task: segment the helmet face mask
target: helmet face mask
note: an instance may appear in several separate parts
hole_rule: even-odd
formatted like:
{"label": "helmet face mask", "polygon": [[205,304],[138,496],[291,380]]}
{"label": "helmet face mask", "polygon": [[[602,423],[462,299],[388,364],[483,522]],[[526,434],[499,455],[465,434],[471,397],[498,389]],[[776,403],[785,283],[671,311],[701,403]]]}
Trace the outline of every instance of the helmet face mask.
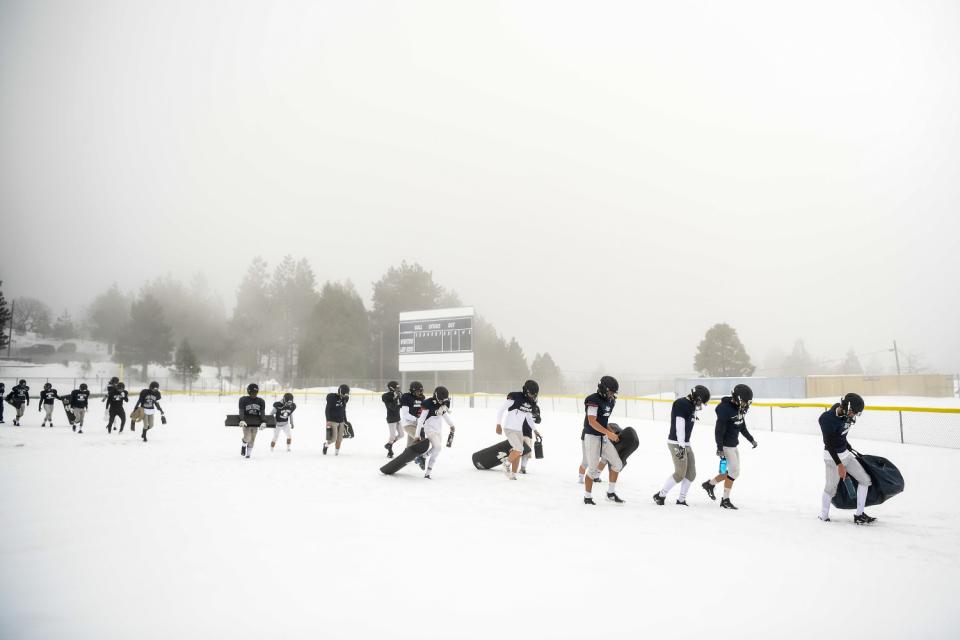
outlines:
{"label": "helmet face mask", "polygon": [[424,389],[422,384],[418,381],[414,381],[410,383],[409,392],[416,397],[420,398],[424,398]]}
{"label": "helmet face mask", "polygon": [[81,391],[85,391],[89,388],[88,387],[86,383],[82,383],[78,386]]}
{"label": "helmet face mask", "polygon": [[449,399],[449,392],[447,388],[443,386],[437,386],[434,391],[433,396],[437,401],[442,403]]}
{"label": "helmet face mask", "polygon": [[250,383],[247,387],[247,391],[248,395],[254,396],[258,394],[259,390],[258,384],[254,383]]}
{"label": "helmet face mask", "polygon": [[753,397],[752,389],[748,385],[742,384],[738,384],[733,388],[732,396],[736,403],[742,413],[746,413],[749,409],[752,403]]}
{"label": "helmet face mask", "polygon": [[536,402],[538,398],[539,390],[539,385],[536,381],[532,380],[528,380],[523,384],[522,390],[526,398],[534,402]]}
{"label": "helmet face mask", "polygon": [[598,384],[598,393],[603,397],[609,400],[615,399],[617,397],[617,393],[619,389],[619,384],[615,377],[606,375],[602,376]]}
{"label": "helmet face mask", "polygon": [[841,399],[840,404],[841,413],[845,417],[847,424],[854,424],[865,408],[865,404],[861,396],[855,393],[848,393]]}
{"label": "helmet face mask", "polygon": [[347,384],[342,384],[338,386],[337,394],[344,398],[348,398],[350,394],[350,388]]}
{"label": "helmet face mask", "polygon": [[295,399],[292,393],[288,392],[284,394],[283,399],[284,402],[291,402]]}
{"label": "helmet face mask", "polygon": [[387,389],[390,391],[394,392],[398,391],[399,387],[399,383],[396,381],[390,381],[387,385]]}
{"label": "helmet face mask", "polygon": [[701,385],[697,385],[692,389],[689,397],[693,402],[696,409],[700,409],[710,401],[710,394],[709,389]]}
{"label": "helmet face mask", "polygon": [[26,380],[24,379],[20,379],[18,382],[19,385],[26,385]]}
{"label": "helmet face mask", "polygon": [[125,388],[125,384],[122,382],[118,382],[117,384],[117,388],[121,390],[124,390]]}
{"label": "helmet face mask", "polygon": [[52,384],[48,382],[46,383],[45,383],[43,388],[48,391],[51,387],[52,389]]}

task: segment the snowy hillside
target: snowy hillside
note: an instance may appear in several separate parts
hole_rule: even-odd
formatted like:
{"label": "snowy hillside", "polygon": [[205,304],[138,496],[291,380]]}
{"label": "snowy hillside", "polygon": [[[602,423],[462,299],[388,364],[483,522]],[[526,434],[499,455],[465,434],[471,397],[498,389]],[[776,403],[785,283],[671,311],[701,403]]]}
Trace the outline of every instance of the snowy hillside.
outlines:
{"label": "snowy hillside", "polygon": [[732,496],[740,511],[723,511],[696,486],[716,469],[709,429],[699,426],[693,435],[699,471],[687,508],[655,505],[650,498],[671,469],[663,423],[616,417],[639,430],[643,443],[626,468],[616,489],[628,504],[584,506],[576,475],[580,454],[578,413],[546,413],[543,428],[546,459],[531,461],[530,474],[509,482],[498,472],[472,469],[470,453],[497,440],[492,410],[453,408],[458,429],[453,448],[442,452],[431,481],[412,465],[391,478],[380,474],[386,429],[381,411],[370,407],[349,412],[358,433],[338,457],[320,455],[323,432],[321,403],[308,403],[297,412],[292,453],[268,450],[272,430],[261,431],[251,460],[239,457],[240,430],[221,426],[235,403],[177,397],[164,402],[170,423],[152,430],[149,444],[130,433],[106,435],[95,409],[82,436],[70,432],[59,410],[55,429],[41,429],[33,406],[23,428],[0,426],[0,505],[5,530],[0,540],[0,638],[192,638],[586,638],[614,633],[624,638],[811,637],[835,632],[854,638],[953,638],[959,619],[951,590],[960,578],[960,481],[952,470],[960,461],[960,450],[850,440],[863,451],[889,457],[903,470],[907,492],[869,511],[880,520],[872,527],[854,527],[851,512],[834,512],[833,523],[816,520],[823,479],[822,444],[813,436],[758,432],[759,449],[743,451],[743,472]]}

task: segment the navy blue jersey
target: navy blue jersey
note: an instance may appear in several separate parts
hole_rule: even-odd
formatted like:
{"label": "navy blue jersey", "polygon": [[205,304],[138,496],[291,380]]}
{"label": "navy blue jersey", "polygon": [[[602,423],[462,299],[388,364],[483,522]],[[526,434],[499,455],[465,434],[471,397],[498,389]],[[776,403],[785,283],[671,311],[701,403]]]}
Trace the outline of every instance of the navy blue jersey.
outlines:
{"label": "navy blue jersey", "polygon": [[87,408],[88,404],[88,399],[90,395],[90,392],[77,389],[71,392],[70,399],[70,404],[72,408]]}
{"label": "navy blue jersey", "polygon": [[[450,402],[449,398],[440,403],[436,398],[431,397],[422,402],[422,411],[426,411],[427,413],[425,420],[429,420],[430,418],[437,417],[450,408]],[[441,411],[441,407],[444,407],[443,411]]]}
{"label": "navy blue jersey", "polygon": [[411,393],[407,392],[402,395],[400,399],[400,407],[406,407],[410,415],[415,420],[419,418],[422,408],[423,399],[415,396]]}
{"label": "navy blue jersey", "polygon": [[146,410],[152,410],[156,408],[158,403],[161,398],[161,394],[159,390],[146,388],[141,391],[135,407],[139,406]]}
{"label": "navy blue jersey", "polygon": [[594,393],[584,398],[585,414],[582,435],[591,435],[602,436],[604,434],[593,429],[589,424],[588,418],[591,413],[595,413],[597,420],[601,426],[607,427],[608,421],[615,405],[615,399],[607,399],[603,397],[598,393]]}
{"label": "navy blue jersey", "polygon": [[30,398],[29,393],[29,386],[19,384],[11,388],[12,399],[14,404],[20,404],[24,402],[29,403]]}
{"label": "navy blue jersey", "polygon": [[819,422],[822,433],[824,445],[824,449],[828,452],[835,463],[840,464],[839,454],[849,450],[850,446],[847,440],[847,433],[852,425],[845,420],[845,418],[838,416],[836,412],[840,406],[838,402],[820,416]]}
{"label": "navy blue jersey", "polygon": [[59,398],[57,390],[52,388],[41,391],[40,397],[42,404],[46,405],[50,405],[54,404],[54,401]]}
{"label": "navy blue jersey", "polygon": [[382,395],[381,399],[385,406],[386,410],[386,422],[391,423],[400,422],[400,396],[399,392],[389,391]]}
{"label": "navy blue jersey", "polygon": [[108,389],[108,394],[106,397],[107,406],[113,409],[123,409],[123,404],[129,400],[129,395],[126,389],[119,389],[111,385]]}
{"label": "navy blue jersey", "polygon": [[343,397],[336,393],[329,393],[326,397],[325,417],[328,422],[341,423],[346,421],[346,405],[349,400],[349,396]]}
{"label": "navy blue jersey", "polygon": [[244,422],[249,426],[258,426],[262,423],[265,412],[265,402],[262,398],[249,396],[240,397],[239,404],[239,412],[240,420]]}
{"label": "navy blue jersey", "polygon": [[[682,397],[675,400],[672,405],[668,441],[680,444],[689,444],[696,415],[696,408],[693,402],[686,397]],[[682,432],[679,434],[683,439],[678,441],[678,427],[682,423]]]}
{"label": "navy blue jersey", "polygon": [[278,401],[273,403],[274,414],[278,423],[288,423],[293,413],[297,408],[295,403],[291,401],[289,402],[284,402]]}
{"label": "navy blue jersey", "polygon": [[715,430],[715,438],[718,450],[724,447],[737,447],[739,443],[739,435],[741,434],[753,444],[754,439],[747,429],[744,416],[733,402],[731,397],[723,397],[716,408],[717,420]]}

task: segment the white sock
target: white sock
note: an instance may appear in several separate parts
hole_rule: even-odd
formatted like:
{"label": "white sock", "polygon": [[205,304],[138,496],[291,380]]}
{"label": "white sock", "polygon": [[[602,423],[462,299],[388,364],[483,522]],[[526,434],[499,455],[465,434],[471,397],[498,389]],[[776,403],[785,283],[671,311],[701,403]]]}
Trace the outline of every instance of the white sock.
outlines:
{"label": "white sock", "polygon": [[335,449],[335,455],[338,456],[340,451],[339,449]]}
{"label": "white sock", "polygon": [[862,484],[857,486],[857,507],[854,515],[861,515],[864,511],[869,487]]}
{"label": "white sock", "polygon": [[591,499],[592,497],[592,493],[590,492],[585,492],[584,495],[585,498]]}
{"label": "white sock", "polygon": [[676,484],[672,476],[669,476],[664,483],[663,487],[659,493],[660,497],[666,497],[669,492]]}
{"label": "white sock", "polygon": [[607,491],[608,495],[615,492],[616,484],[615,482],[611,482],[608,487]]}
{"label": "white sock", "polygon": [[729,499],[731,489],[725,488],[723,493],[723,497],[726,499]]}
{"label": "white sock", "polygon": [[679,500],[684,501],[691,483],[691,481],[685,478],[681,482],[681,486]]}
{"label": "white sock", "polygon": [[821,518],[825,521],[829,516],[829,514],[832,498],[827,492],[823,492],[822,499],[822,506],[820,514]]}

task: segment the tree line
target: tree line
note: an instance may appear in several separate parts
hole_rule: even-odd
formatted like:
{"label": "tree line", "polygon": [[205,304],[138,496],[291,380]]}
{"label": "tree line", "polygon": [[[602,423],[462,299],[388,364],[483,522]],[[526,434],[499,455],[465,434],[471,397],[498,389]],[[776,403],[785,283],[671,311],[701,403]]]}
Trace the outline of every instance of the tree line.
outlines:
{"label": "tree line", "polygon": [[[185,383],[197,378],[200,363],[215,366],[221,378],[227,368],[232,378],[269,377],[288,385],[302,385],[318,380],[351,380],[398,379],[398,316],[401,311],[463,306],[458,294],[438,284],[431,272],[414,262],[389,268],[374,284],[369,308],[350,281],[325,281],[321,286],[308,260],[286,256],[271,268],[263,258],[253,258],[239,283],[235,307],[228,314],[221,300],[200,275],[187,284],[168,276],[146,282],[137,293],[123,292],[115,283],[92,299],[82,324],[54,333],[59,321],[50,321],[50,308],[36,299],[17,298],[13,329],[64,339],[76,337],[82,332],[106,344],[115,361],[145,376],[151,365],[173,366]],[[474,318],[473,339],[476,364],[474,379],[478,384],[519,383],[532,376],[538,379],[544,392],[563,390],[560,369],[548,353],[536,354],[529,364],[519,341],[505,338],[480,314]],[[445,374],[445,382],[455,388],[466,386],[456,375]]]}

